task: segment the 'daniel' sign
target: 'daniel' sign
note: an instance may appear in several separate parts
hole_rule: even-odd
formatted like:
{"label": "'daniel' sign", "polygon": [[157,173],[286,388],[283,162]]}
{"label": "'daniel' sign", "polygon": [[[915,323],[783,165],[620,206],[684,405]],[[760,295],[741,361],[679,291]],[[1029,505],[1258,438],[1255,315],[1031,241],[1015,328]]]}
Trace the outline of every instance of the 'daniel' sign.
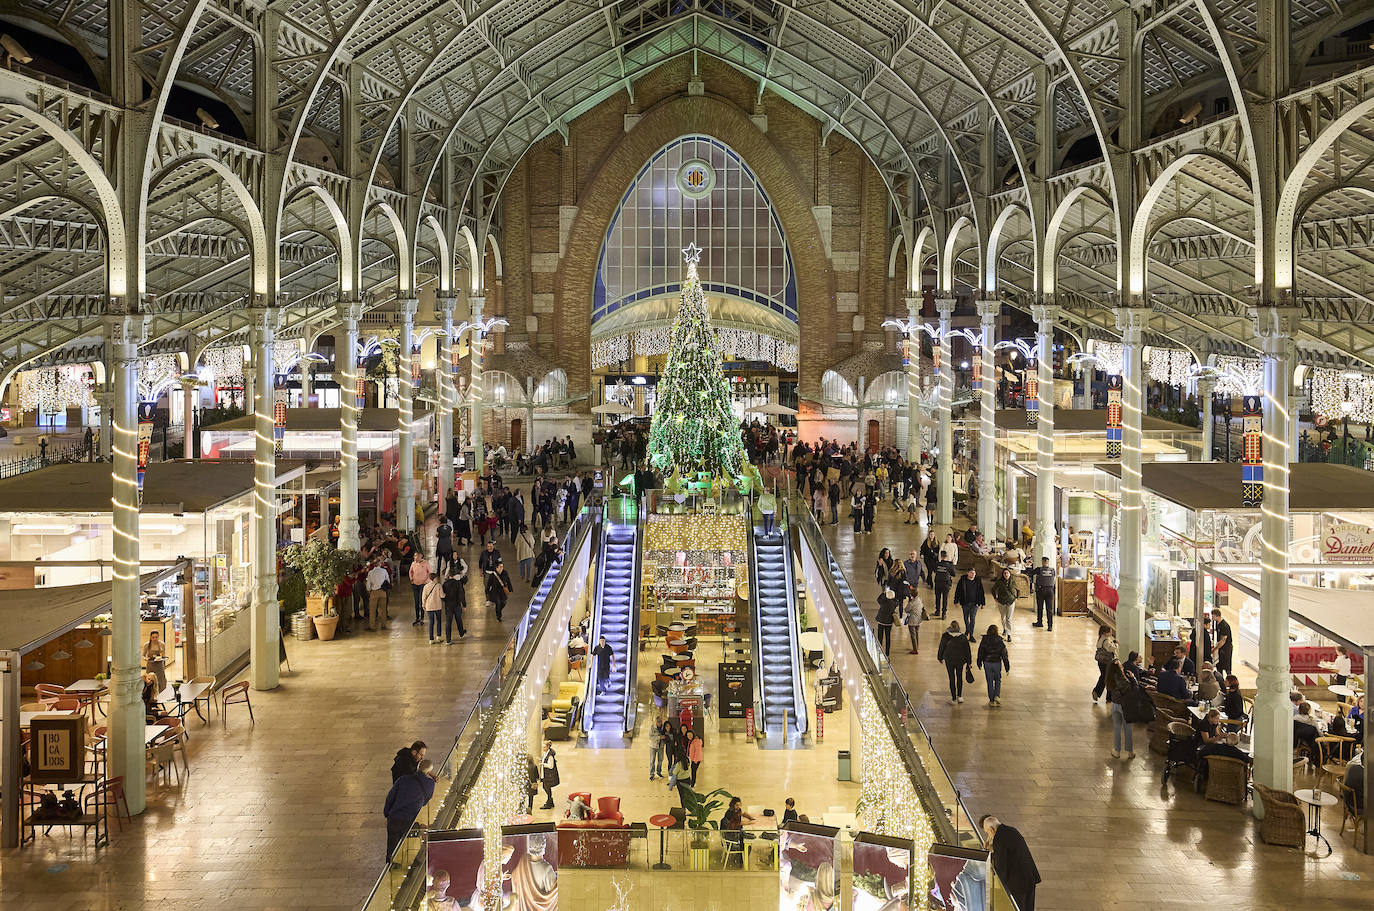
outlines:
{"label": "'daniel' sign", "polygon": [[1324,563],[1374,563],[1374,528],[1351,523],[1337,523],[1329,526],[1324,534],[1322,542],[1322,554]]}

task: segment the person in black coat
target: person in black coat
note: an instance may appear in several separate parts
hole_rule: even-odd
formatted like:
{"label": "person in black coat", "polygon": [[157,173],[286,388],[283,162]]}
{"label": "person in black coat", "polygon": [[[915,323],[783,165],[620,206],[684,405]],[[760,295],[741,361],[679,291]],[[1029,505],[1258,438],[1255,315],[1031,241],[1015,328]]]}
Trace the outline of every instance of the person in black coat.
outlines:
{"label": "person in black coat", "polygon": [[984,816],[979,822],[989,840],[993,870],[1020,911],[1034,911],[1036,886],[1041,882],[1041,878],[1025,839],[1017,829],[1003,824],[995,816]]}
{"label": "person in black coat", "polygon": [[385,801],[383,810],[387,827],[387,840],[386,857],[389,862],[423,808],[433,796],[437,776],[430,761],[422,759],[414,772],[400,777],[394,781]]}
{"label": "person in black coat", "polygon": [[973,633],[978,611],[985,603],[985,594],[982,582],[977,576],[975,568],[970,567],[967,573],[960,577],[954,589],[953,603],[962,609],[964,620],[964,627],[970,640],[977,641]]}
{"label": "person in black coat", "polygon": [[493,603],[496,617],[500,623],[509,596],[513,590],[513,583],[502,562],[498,561],[494,567],[486,572],[484,584],[486,599]]}
{"label": "person in black coat", "polygon": [[414,773],[418,767],[418,763],[424,759],[427,748],[426,744],[422,741],[417,740],[408,747],[401,748],[396,753],[391,771],[392,784],[400,777]]}
{"label": "person in black coat", "polygon": [[446,644],[451,645],[453,640],[452,633],[456,624],[460,640],[466,637],[466,632],[463,617],[466,606],[466,594],[465,585],[468,573],[466,565],[463,561],[457,560],[455,565],[451,564],[449,577],[444,581],[442,590],[445,616],[445,632]]}
{"label": "person in black coat", "polygon": [[965,673],[972,661],[971,649],[968,638],[962,634],[958,620],[952,622],[940,640],[936,660],[945,664],[948,676],[952,703],[962,702],[962,692]]}
{"label": "person in black coat", "polygon": [[886,588],[879,596],[877,600],[878,609],[875,618],[878,644],[884,649],[884,654],[890,656],[892,627],[895,621],[896,610],[899,603],[895,593],[891,588]]}

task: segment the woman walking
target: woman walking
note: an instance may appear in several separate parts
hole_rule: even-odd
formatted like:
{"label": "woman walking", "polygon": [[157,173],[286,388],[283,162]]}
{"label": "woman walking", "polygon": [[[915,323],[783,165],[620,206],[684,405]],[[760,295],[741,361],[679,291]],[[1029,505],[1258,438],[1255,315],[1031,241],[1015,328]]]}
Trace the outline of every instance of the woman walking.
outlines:
{"label": "woman walking", "polygon": [[852,520],[852,533],[856,536],[862,532],[862,527],[864,512],[864,498],[861,493],[854,493],[851,499],[850,510],[851,508],[850,516]]}
{"label": "woman walking", "polygon": [[1110,705],[1113,725],[1113,749],[1111,753],[1112,758],[1120,758],[1124,749],[1126,759],[1134,758],[1131,724],[1125,719],[1123,708],[1125,698],[1136,685],[1135,678],[1124,670],[1119,660],[1113,659],[1108,666],[1105,673],[1107,698]]}
{"label": "woman walking", "polygon": [[924,609],[918,597],[913,596],[907,606],[903,621],[908,633],[911,645],[909,653],[914,655],[919,654],[919,631],[920,625],[924,619]]}
{"label": "woman walking", "polygon": [[1099,631],[1094,658],[1099,670],[1099,675],[1092,692],[1092,697],[1094,704],[1101,697],[1106,687],[1107,672],[1115,658],[1117,643],[1109,626],[1104,624],[1099,626]]}
{"label": "woman walking", "polygon": [[436,569],[441,578],[446,577],[454,559],[453,530],[446,516],[442,516],[436,531]]}
{"label": "woman walking", "polygon": [[470,546],[472,534],[471,525],[472,508],[465,491],[459,491],[457,495],[457,510],[454,535],[459,545]]}
{"label": "woman walking", "polygon": [[527,524],[520,522],[515,540],[516,556],[519,566],[519,570],[522,581],[529,582],[531,578],[531,573],[535,552],[534,538]]}
{"label": "woman walking", "polygon": [[919,554],[925,569],[925,581],[929,584],[933,584],[934,574],[939,561],[939,545],[935,531],[931,529],[920,547]]}
{"label": "woman walking", "polygon": [[696,788],[698,770],[703,758],[703,742],[689,727],[684,734],[687,758],[690,764],[690,772],[689,783],[691,787]]}
{"label": "woman walking", "polygon": [[894,623],[897,604],[895,594],[891,588],[886,588],[877,599],[878,607],[876,616],[877,638],[879,646],[883,648],[884,654],[890,657],[892,627]]}
{"label": "woman walking", "polygon": [[1008,649],[1000,635],[996,625],[990,625],[985,636],[980,643],[977,655],[977,663],[984,673],[988,691],[989,705],[994,706],[1000,705],[1000,692],[1003,669],[1010,671]]}
{"label": "woman walking", "polygon": [[970,677],[971,650],[968,638],[962,634],[959,621],[952,621],[940,641],[937,653],[937,661],[945,664],[949,681],[951,703],[963,703],[962,691],[966,672]]}
{"label": "woman walking", "polygon": [[1016,582],[1010,569],[1004,568],[993,585],[992,592],[998,607],[1002,622],[1002,628],[1007,642],[1012,641],[1010,630],[1012,616],[1018,595]]}

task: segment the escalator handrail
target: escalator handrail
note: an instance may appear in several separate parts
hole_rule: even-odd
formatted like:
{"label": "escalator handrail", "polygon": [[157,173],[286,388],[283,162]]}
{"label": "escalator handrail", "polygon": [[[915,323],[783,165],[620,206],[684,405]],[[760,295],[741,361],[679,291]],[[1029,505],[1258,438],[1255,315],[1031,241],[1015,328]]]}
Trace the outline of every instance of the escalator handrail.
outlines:
{"label": "escalator handrail", "polygon": [[752,502],[746,514],[747,534],[747,561],[749,585],[751,652],[754,658],[752,672],[755,698],[754,705],[756,730],[766,730],[766,697],[763,682],[763,667],[764,654],[763,650],[757,569],[758,561],[754,530]]}
{"label": "escalator handrail", "polygon": [[606,559],[606,549],[608,544],[607,519],[612,498],[605,498],[595,523],[599,526],[600,537],[597,543],[597,564],[595,572],[591,606],[592,620],[588,635],[585,677],[587,681],[584,696],[581,725],[583,732],[590,732],[598,697],[597,676],[597,662],[591,659],[591,651],[599,640]]}
{"label": "escalator handrail", "polygon": [[627,645],[623,725],[623,731],[627,733],[634,731],[637,712],[637,681],[638,647],[640,624],[640,605],[642,586],[642,569],[646,498],[637,498],[637,509],[634,542],[634,560],[631,581],[630,603],[628,620],[630,627]]}
{"label": "escalator handrail", "polygon": [[788,517],[787,504],[785,500],[779,504],[778,533],[782,539],[788,623],[789,653],[792,658],[791,664],[793,696],[794,719],[797,734],[805,734],[809,728],[802,671],[804,663],[800,648],[799,618],[797,610],[790,523]]}

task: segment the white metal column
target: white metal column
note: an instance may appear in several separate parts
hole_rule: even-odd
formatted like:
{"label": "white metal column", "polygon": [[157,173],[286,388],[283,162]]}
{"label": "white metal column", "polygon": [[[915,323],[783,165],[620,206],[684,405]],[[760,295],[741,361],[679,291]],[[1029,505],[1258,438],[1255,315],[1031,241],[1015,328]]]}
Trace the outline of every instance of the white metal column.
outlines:
{"label": "white metal column", "polygon": [[122,776],[129,812],[139,814],[146,807],[145,762],[145,712],[141,698],[140,637],[140,610],[139,497],[137,485],[137,407],[138,349],[146,328],[143,316],[126,315],[108,317],[106,324],[106,345],[111,387],[113,556],[114,560],[111,609],[112,655],[111,705],[108,754],[109,776]]}
{"label": "white metal column", "polygon": [[978,300],[977,310],[980,321],[981,357],[980,424],[978,454],[978,525],[989,541],[1000,536],[997,520],[999,513],[996,500],[995,467],[994,457],[996,436],[995,419],[996,391],[995,364],[996,325],[1001,307],[998,300]]}
{"label": "white metal column", "polygon": [[919,460],[922,449],[921,422],[920,369],[921,339],[917,323],[921,298],[909,297],[906,299],[907,313],[907,326],[904,336],[907,351],[906,366],[908,423],[906,445],[906,458],[913,463]]}
{"label": "white metal column", "polygon": [[1262,547],[1260,586],[1261,615],[1257,690],[1253,708],[1254,738],[1254,778],[1257,783],[1281,790],[1292,790],[1292,712],[1288,698],[1291,682],[1289,662],[1289,465],[1292,442],[1289,415],[1289,394],[1294,355],[1293,331],[1300,316],[1293,308],[1258,307],[1253,310],[1256,332],[1263,350],[1264,411],[1263,416],[1264,449],[1263,454],[1264,476],[1261,537]]}
{"label": "white metal column", "polygon": [[1035,540],[1038,558],[1050,557],[1052,566],[1058,566],[1054,508],[1055,478],[1053,454],[1055,407],[1053,365],[1053,328],[1059,309],[1051,302],[1032,306],[1032,315],[1037,325],[1037,394],[1038,408],[1037,431],[1036,518]]}
{"label": "white metal column", "polygon": [[936,299],[936,305],[939,316],[939,333],[938,346],[940,366],[939,384],[938,467],[936,482],[937,493],[936,520],[938,524],[947,527],[952,526],[954,497],[953,459],[952,403],[954,388],[954,371],[952,361],[952,348],[950,338],[955,301],[951,299]]}
{"label": "white metal column", "polygon": [[338,379],[341,427],[340,530],[339,548],[355,550],[360,546],[358,449],[357,434],[359,410],[356,399],[358,370],[357,349],[362,306],[360,302],[344,300],[339,303],[339,316],[344,329],[342,343],[336,340],[334,372]]}
{"label": "white metal column", "polygon": [[255,397],[253,403],[255,447],[253,513],[251,536],[253,559],[253,590],[250,617],[251,626],[250,679],[254,690],[269,690],[278,686],[280,663],[280,620],[276,572],[276,477],[273,402],[274,336],[280,314],[278,307],[258,305],[248,311],[251,322],[251,342],[254,352]]}
{"label": "white metal column", "polygon": [[1197,380],[1197,393],[1200,403],[1202,435],[1200,461],[1213,461],[1213,425],[1214,421],[1213,402],[1215,382],[1211,377],[1199,376]]}
{"label": "white metal column", "polygon": [[[485,342],[480,329],[474,328],[470,339],[470,356],[471,378],[468,392],[470,413],[469,421],[470,443],[474,453],[474,466],[480,475],[484,470],[482,408],[484,394],[482,376]],[[476,324],[481,322],[485,300],[485,296],[471,296],[469,300],[471,308],[470,322]]]}
{"label": "white metal column", "polygon": [[1147,307],[1132,306],[1116,308],[1116,325],[1122,339],[1122,467],[1119,556],[1120,568],[1116,634],[1122,659],[1132,650],[1145,655],[1143,587],[1142,580],[1142,498],[1141,461],[1143,394],[1143,332],[1148,322],[1150,311]]}
{"label": "white metal column", "polygon": [[399,477],[396,511],[396,527],[405,531],[415,530],[414,444],[412,427],[413,417],[412,348],[414,320],[418,307],[418,299],[401,299],[397,303],[401,315],[398,389],[399,407],[398,447]]}
{"label": "white metal column", "polygon": [[437,341],[435,375],[438,396],[439,470],[439,503],[442,510],[446,498],[452,494],[454,489],[453,448],[453,413],[455,405],[455,392],[452,371],[452,352],[458,347],[458,340],[453,337],[456,297],[441,297],[436,302],[441,318],[441,333]]}

